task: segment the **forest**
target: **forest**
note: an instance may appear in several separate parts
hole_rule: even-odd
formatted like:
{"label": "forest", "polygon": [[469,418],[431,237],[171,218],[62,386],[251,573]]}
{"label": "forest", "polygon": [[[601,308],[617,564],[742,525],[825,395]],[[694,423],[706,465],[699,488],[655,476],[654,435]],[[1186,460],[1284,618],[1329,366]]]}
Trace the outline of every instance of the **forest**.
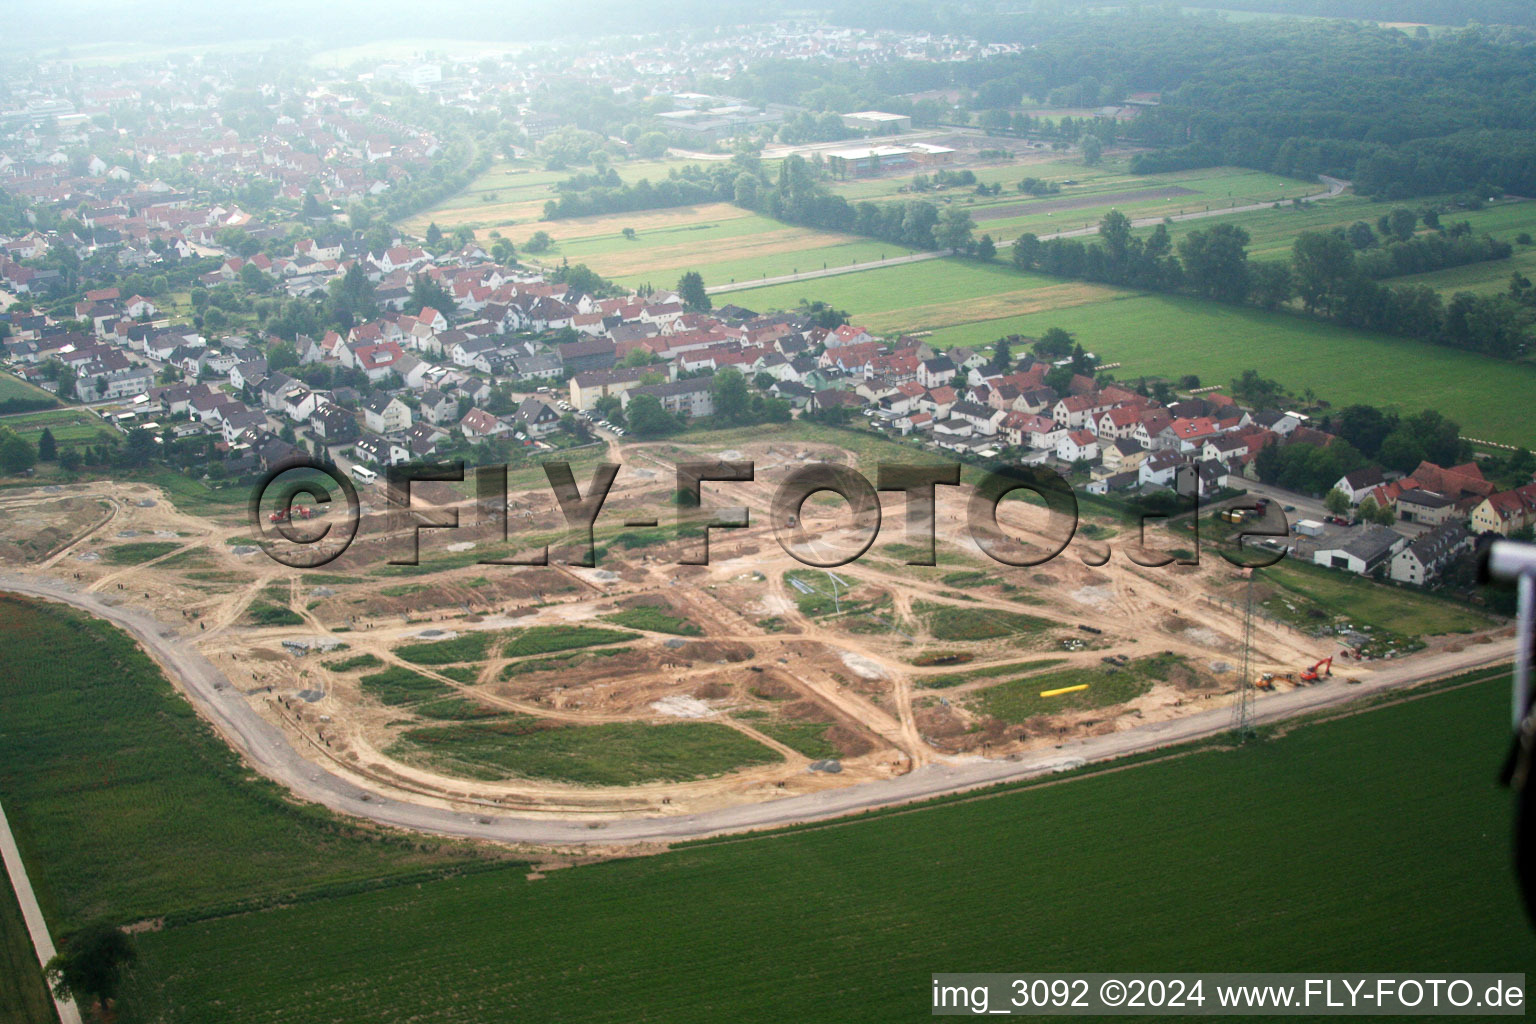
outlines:
{"label": "forest", "polygon": [[1068,108],[1118,105],[1134,92],[1159,93],[1161,101],[1127,122],[1102,121],[1094,129],[1157,150],[1137,162],[1145,173],[1229,163],[1309,179],[1321,172],[1352,180],[1361,194],[1397,199],[1437,193],[1536,194],[1536,36],[1527,13],[1519,25],[1475,26],[1453,32],[1380,28],[1350,22],[1287,20],[1228,21],[1207,13],[1178,14],[1148,7],[1090,17],[1057,17],[998,4],[940,5],[899,2],[867,10],[845,9],[838,17],[851,24],[963,32],[988,42],[1025,44],[1023,51],[968,62],[892,62],[862,69],[834,63],[770,61],[749,68],[727,82],[733,92],[759,102],[843,102],[934,118],[933,100],[904,98],[904,93],[959,87],[965,112],[983,124],[1005,122],[1026,102]]}

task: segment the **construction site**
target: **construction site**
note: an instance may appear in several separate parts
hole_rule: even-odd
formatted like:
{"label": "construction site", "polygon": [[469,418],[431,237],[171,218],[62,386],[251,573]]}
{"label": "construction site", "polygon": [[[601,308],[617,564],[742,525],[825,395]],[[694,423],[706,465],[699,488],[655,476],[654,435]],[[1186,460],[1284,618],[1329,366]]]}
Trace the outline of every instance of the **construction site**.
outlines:
{"label": "construction site", "polygon": [[[769,517],[776,486],[792,471],[821,462],[850,465],[845,449],[781,440],[721,452],[665,443],[615,445],[606,456],[621,467],[595,526],[595,565],[577,566],[586,541],[569,534],[552,489],[534,483],[508,491],[505,528],[476,504],[473,483],[414,483],[412,508],[458,514],[458,528],[419,530],[419,565],[408,565],[413,531],[390,521],[383,483],[361,486],[357,537],[334,562],[295,570],[271,558],[272,526],[336,525],[341,503],[261,509],[255,525],[243,504],[194,516],[147,482],[10,490],[0,501],[0,541],[15,580],[77,593],[151,619],[165,648],[206,657],[223,683],[310,763],[380,798],[474,813],[598,820],[697,813],[899,778],[931,767],[1023,759],[1087,737],[1132,736],[1186,716],[1230,708],[1240,735],[1251,709],[1296,689],[1388,681],[1509,633],[1492,618],[1479,631],[1416,638],[1412,655],[1372,641],[1361,628],[1308,609],[1218,556],[1149,568],[1130,559],[1139,539],[1109,518],[1089,515],[1061,555],[1028,568],[999,564],[978,548],[965,521],[970,485],[938,489],[936,566],[916,565],[902,493],[884,494],[878,539],[857,559],[828,569],[807,566],[784,551]],[[749,526],[708,531],[708,564],[692,564],[701,538],[678,534],[677,463],[752,460],[753,481],[703,484],[705,506],[745,506]],[[793,527],[821,552],[857,552],[864,541],[845,500],[823,492],[806,500]],[[1011,499],[999,505],[999,526],[1027,549],[1048,550],[1042,508]],[[1173,530],[1147,533],[1149,547],[1184,544]],[[548,565],[508,564],[548,547]],[[575,467],[576,483],[586,492],[591,467]],[[1277,593],[1296,616],[1272,615]],[[165,663],[177,685],[187,672]]]}

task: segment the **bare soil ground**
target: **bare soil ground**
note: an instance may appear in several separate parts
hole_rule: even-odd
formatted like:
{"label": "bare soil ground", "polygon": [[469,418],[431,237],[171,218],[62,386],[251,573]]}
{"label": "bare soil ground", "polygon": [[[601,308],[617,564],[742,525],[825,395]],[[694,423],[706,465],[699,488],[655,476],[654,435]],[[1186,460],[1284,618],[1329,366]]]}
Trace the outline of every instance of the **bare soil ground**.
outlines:
{"label": "bare soil ground", "polygon": [[[196,646],[307,758],[406,800],[468,808],[486,803],[533,813],[668,814],[704,810],[903,774],[923,764],[1012,754],[1188,714],[1230,699],[1241,662],[1241,621],[1200,597],[1236,588],[1237,572],[1214,555],[1196,567],[1142,568],[1117,551],[1106,565],[1089,566],[1080,542],[1046,565],[1011,569],[979,551],[964,527],[965,493],[940,489],[938,567],[904,565],[905,498],[885,494],[880,540],[864,557],[840,569],[839,610],[826,611],[832,582],[788,556],[774,535],[768,507],[779,481],[809,461],[849,462],[849,452],[819,443],[764,443],[703,456],[755,460],[755,482],[705,485],[705,505],[747,505],[751,527],[710,531],[710,565],[679,564],[697,541],[675,539],[669,486],[681,448],[676,443],[628,444],[616,456],[623,466],[597,526],[597,567],[475,564],[552,542],[552,563],[562,549],[562,522],[547,492],[511,495],[511,544],[476,523],[472,502],[460,506],[462,529],[421,532],[421,567],[389,566],[405,550],[379,511],[364,518],[352,549],[325,568],[300,572],[277,563],[254,545],[251,526],[222,524],[185,514],[148,484],[91,483],[62,491],[10,491],[0,521],[0,545],[31,560],[25,572],[69,578],[112,599],[148,609],[184,642]],[[563,725],[703,719],[730,728],[779,753],[780,761],[689,781],[595,788],[530,777],[491,782],[447,774],[388,754],[405,730],[448,723],[426,717],[418,702],[388,706],[364,690],[360,677],[392,667],[412,670],[487,714],[515,714]],[[1137,658],[1167,651],[1181,656],[1179,667],[1131,702],[1004,723],[988,718],[976,697],[1017,675],[977,675],[950,689],[913,688],[925,678],[1053,657],[1056,669],[1099,667],[1107,656]],[[639,636],[511,657],[495,641],[483,658],[457,665],[412,664],[399,648],[464,634],[574,625],[625,631]],[[1259,620],[1252,657],[1257,672],[1289,673],[1337,650],[1337,644]],[[1043,627],[975,641],[934,635],[933,608],[1046,619]],[[804,533],[826,552],[858,549],[843,503],[811,501],[802,508]],[[690,636],[618,626],[601,617],[643,604],[698,628]],[[175,540],[177,548],[139,565],[115,566],[101,553],[126,537]],[[1029,506],[1009,502],[1000,517],[1012,535],[1043,543]],[[811,771],[804,737],[837,751],[842,772]],[[658,518],[648,543],[625,547],[622,521]],[[252,625],[251,611],[286,608],[290,625]],[[345,647],[326,653],[296,654],[292,644],[323,641]],[[810,579],[818,594],[805,595],[787,580]],[[451,498],[452,490],[426,488],[416,498]],[[384,495],[369,487],[363,503],[382,508]],[[1361,661],[1347,671],[1368,676],[1375,665]],[[334,668],[367,655],[369,667]],[[980,569],[983,579],[953,576]]]}

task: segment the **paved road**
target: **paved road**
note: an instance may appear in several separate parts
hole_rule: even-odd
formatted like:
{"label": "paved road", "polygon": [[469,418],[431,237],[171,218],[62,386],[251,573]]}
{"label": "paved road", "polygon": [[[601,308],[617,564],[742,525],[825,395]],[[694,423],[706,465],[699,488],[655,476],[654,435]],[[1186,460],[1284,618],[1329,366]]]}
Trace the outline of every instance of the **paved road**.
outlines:
{"label": "paved road", "polygon": [[[792,283],[944,258],[953,254],[953,250],[921,252],[905,256],[746,281],[729,283],[707,287],[706,292],[711,295],[740,291],[780,284]],[[1273,201],[1233,207],[1197,211],[1165,217],[1161,215],[1132,219],[1132,227],[1152,227],[1166,219],[1177,222],[1273,209]],[[1310,202],[1338,196],[1350,182],[1326,176],[1320,176],[1327,189],[1301,198],[1301,202]],[[1099,229],[1095,225],[1038,236],[1041,241],[1095,235]],[[996,243],[1000,249],[1012,246],[1014,240],[1001,240]]]}
{"label": "paved road", "polygon": [[[128,630],[179,682],[202,714],[261,772],[303,797],[335,810],[389,825],[426,832],[507,842],[560,844],[672,841],[834,818],[949,793],[1039,776],[1081,765],[1220,734],[1230,728],[1230,710],[1225,705],[1176,719],[1067,743],[1057,749],[1012,760],[969,759],[930,765],[898,778],[686,815],[656,815],[603,821],[540,819],[502,815],[492,811],[469,813],[407,803],[367,791],[303,758],[276,727],[265,721],[212,663],[179,637],[176,628],[65,581],[0,573],[0,589],[65,602]],[[1344,684],[1345,670],[1326,684],[1265,696],[1258,701],[1256,720],[1261,724],[1513,657],[1515,643],[1510,639],[1378,667],[1357,687]]]}
{"label": "paved road", "polygon": [[[55,955],[56,950],[27,874],[4,811],[0,806],[0,853],[40,963],[44,965]],[[61,1024],[81,1024],[81,1016],[73,1000],[53,996]]]}

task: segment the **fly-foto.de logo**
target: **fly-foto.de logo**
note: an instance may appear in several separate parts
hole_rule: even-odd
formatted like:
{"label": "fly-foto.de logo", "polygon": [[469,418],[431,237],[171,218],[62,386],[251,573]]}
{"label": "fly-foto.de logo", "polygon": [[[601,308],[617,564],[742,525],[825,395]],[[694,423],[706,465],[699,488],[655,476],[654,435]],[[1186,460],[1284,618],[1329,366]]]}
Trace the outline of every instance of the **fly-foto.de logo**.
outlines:
{"label": "fly-foto.de logo", "polygon": [[[907,565],[936,566],[938,514],[948,489],[961,486],[962,465],[879,463],[874,481],[851,467],[815,462],[790,471],[774,488],[767,512],[772,535],[785,552],[805,565],[830,569],[862,558],[878,538],[883,524],[881,492],[903,494]],[[1009,466],[984,470],[963,498],[963,531],[983,553],[1004,566],[1037,566],[1062,555],[1079,530],[1079,501],[1068,478],[1047,466]],[[249,516],[268,556],[291,568],[316,568],[338,559],[357,537],[363,510],[355,484],[333,464],[301,459],[274,469],[259,482],[249,501]],[[387,564],[418,565],[422,530],[455,530],[462,526],[460,508],[414,504],[413,484],[474,482],[476,527],[503,541],[515,540],[509,515],[508,466],[477,466],[467,478],[464,462],[389,466],[384,478],[388,532],[401,542]],[[675,529],[682,548],[678,564],[708,565],[711,532],[753,526],[748,506],[711,503],[729,497],[731,485],[756,482],[753,461],[688,461],[676,465]],[[598,563],[594,529],[623,467],[615,463],[599,463],[583,488],[567,462],[550,461],[541,466],[571,539],[564,565],[594,567]],[[1192,549],[1157,551],[1146,544],[1147,525],[1170,515],[1140,514],[1133,542],[1121,548],[1126,558],[1147,568],[1199,562],[1199,486],[1191,467],[1174,480],[1180,507],[1172,516],[1189,519]],[[1244,569],[1272,565],[1285,555],[1285,549],[1257,551],[1242,542],[1247,538],[1285,538],[1290,530],[1283,513],[1259,499],[1249,507],[1260,515],[1234,536],[1221,557]],[[853,521],[840,529],[847,535],[835,544],[805,521],[804,505],[823,492],[838,495],[847,503]],[[1039,512],[1028,542],[1007,533],[999,522],[999,505],[1009,496],[1020,496]],[[485,558],[478,565],[550,565],[550,545],[538,544],[518,558]],[[1102,565],[1112,556],[1108,543],[1085,546],[1078,555],[1089,565]],[[657,528],[659,516],[621,520],[628,528]]]}

